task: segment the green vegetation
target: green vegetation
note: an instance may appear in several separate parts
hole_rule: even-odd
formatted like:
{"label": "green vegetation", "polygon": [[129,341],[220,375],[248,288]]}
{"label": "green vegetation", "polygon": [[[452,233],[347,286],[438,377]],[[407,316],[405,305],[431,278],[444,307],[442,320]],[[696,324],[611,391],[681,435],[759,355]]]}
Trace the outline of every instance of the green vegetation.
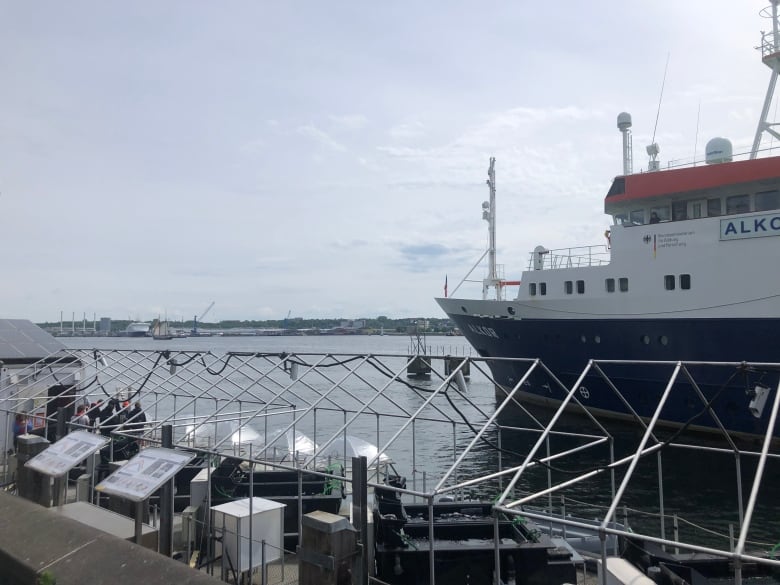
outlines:
{"label": "green vegetation", "polygon": [[[198,322],[198,329],[202,331],[239,329],[243,330],[258,329],[281,329],[290,331],[311,332],[331,330],[337,328],[344,328],[352,331],[356,330],[364,334],[378,333],[382,331],[386,334],[407,334],[409,328],[417,326],[421,332],[436,334],[452,334],[455,328],[451,321],[445,318],[419,318],[393,319],[386,316],[379,316],[375,318],[343,319],[345,318],[319,319],[296,318],[269,320],[229,320],[217,322]],[[189,332],[193,327],[193,320],[186,321],[169,321],[169,329]],[[127,320],[111,320],[111,334],[117,334],[124,331],[131,321]],[[44,322],[37,325],[53,333],[60,331],[60,322]],[[78,320],[75,324],[75,330],[77,334],[84,330],[93,331],[93,324],[90,320],[85,324]],[[64,322],[63,328],[68,333],[72,328],[70,322]]]}

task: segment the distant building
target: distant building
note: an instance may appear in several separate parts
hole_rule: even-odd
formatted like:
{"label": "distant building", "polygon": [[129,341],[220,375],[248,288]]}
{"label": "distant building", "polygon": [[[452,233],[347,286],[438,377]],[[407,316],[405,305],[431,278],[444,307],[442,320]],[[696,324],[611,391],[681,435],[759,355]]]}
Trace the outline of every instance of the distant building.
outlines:
{"label": "distant building", "polygon": [[112,321],[110,317],[101,317],[98,330],[102,335],[108,335],[111,331],[111,327]]}

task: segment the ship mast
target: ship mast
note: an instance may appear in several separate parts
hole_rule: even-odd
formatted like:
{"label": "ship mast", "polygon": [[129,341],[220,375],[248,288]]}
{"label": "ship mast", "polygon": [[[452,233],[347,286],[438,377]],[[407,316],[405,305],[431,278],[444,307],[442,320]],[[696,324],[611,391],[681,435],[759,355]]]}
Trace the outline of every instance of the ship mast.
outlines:
{"label": "ship mast", "polygon": [[488,172],[488,180],[486,181],[489,188],[490,196],[489,200],[482,203],[483,213],[483,219],[488,222],[489,243],[488,252],[488,275],[483,281],[483,300],[486,300],[488,296],[488,290],[492,287],[496,287],[496,300],[502,300],[502,287],[497,273],[496,254],[496,227],[495,223],[496,217],[495,164],[495,157],[491,157]]}
{"label": "ship mast", "polygon": [[780,25],[778,19],[778,6],[780,0],[770,0],[772,6],[763,8],[760,14],[767,18],[771,18],[773,29],[769,32],[762,31],[761,45],[757,48],[762,52],[762,61],[772,70],[768,88],[750,156],[751,159],[755,159],[758,153],[762,135],[764,131],[780,141],[780,134],[773,127],[778,125],[778,122],[771,122],[767,120],[770,107],[772,102],[780,68]]}

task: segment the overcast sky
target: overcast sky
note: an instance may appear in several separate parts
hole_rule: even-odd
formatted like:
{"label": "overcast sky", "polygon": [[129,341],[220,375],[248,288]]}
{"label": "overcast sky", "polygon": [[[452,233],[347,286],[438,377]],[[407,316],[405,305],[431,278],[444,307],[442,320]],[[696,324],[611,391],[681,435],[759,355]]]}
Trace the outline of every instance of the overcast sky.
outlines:
{"label": "overcast sky", "polygon": [[[496,156],[499,261],[508,279],[518,278],[536,244],[552,248],[604,243],[603,199],[613,177],[622,171],[618,112],[633,114],[634,171],[647,167],[645,148],[655,133],[663,162],[702,156],[707,139],[724,135],[741,151],[751,144],[771,72],[754,49],[770,23],[758,14],[769,0],[539,1],[181,1],[0,1],[0,316],[38,321],[107,316],[117,319],[191,318],[216,301],[206,320],[359,317],[444,316],[432,298],[442,295],[446,274],[451,292],[487,247],[487,224],[480,218],[489,156]],[[667,58],[668,72],[656,130],[656,117]],[[479,287],[465,285],[458,293],[479,294]]]}

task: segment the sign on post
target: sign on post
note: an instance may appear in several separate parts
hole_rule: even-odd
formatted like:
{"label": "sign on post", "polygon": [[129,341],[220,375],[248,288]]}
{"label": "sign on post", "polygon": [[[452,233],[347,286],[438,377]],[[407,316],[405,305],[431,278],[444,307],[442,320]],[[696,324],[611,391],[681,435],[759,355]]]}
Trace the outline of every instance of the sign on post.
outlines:
{"label": "sign on post", "polygon": [[128,461],[120,468],[97,485],[96,490],[137,502],[145,500],[193,459],[195,455],[190,453],[163,448],[146,448]]}
{"label": "sign on post", "polygon": [[83,431],[75,431],[65,436],[25,463],[26,466],[46,475],[57,477],[63,476],[71,469],[106,445],[111,440],[101,435]]}

